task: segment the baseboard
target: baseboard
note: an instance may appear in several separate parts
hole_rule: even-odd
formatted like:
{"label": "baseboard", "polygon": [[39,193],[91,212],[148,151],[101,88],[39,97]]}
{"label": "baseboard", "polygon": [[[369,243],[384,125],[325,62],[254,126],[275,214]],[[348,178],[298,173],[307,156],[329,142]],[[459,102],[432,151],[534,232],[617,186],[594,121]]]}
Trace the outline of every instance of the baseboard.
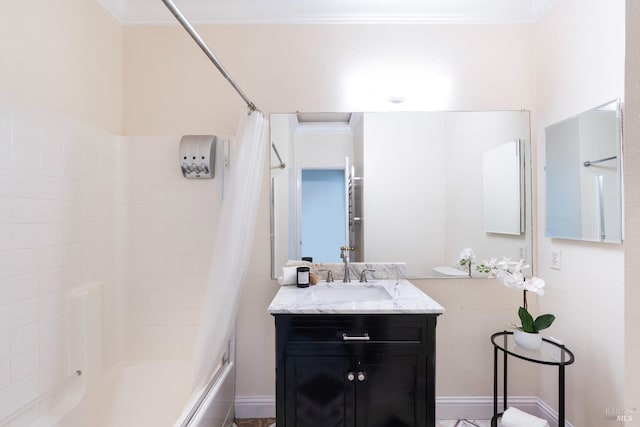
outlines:
{"label": "baseboard", "polygon": [[[436,402],[436,419],[490,419],[493,414],[493,398],[489,396],[454,396],[452,397],[437,397]],[[235,402],[235,414],[237,418],[275,418],[275,396],[237,396]],[[558,414],[553,408],[536,396],[510,396],[507,405],[515,407],[528,413],[547,420],[551,427],[558,427]],[[498,407],[503,408],[501,399],[498,403]],[[568,421],[564,427],[573,427]]]}
{"label": "baseboard", "polygon": [[249,418],[275,418],[275,409],[276,405],[274,396],[236,396],[235,401],[235,417],[240,419]]}
{"label": "baseboard", "polygon": [[[436,418],[441,420],[448,419],[471,419],[484,420],[491,419],[493,415],[493,397],[489,396],[473,396],[469,397],[461,396],[454,396],[452,397],[440,397],[436,398]],[[541,417],[541,412],[539,409],[538,398],[534,396],[518,396],[516,397],[509,397],[508,404],[533,415]],[[497,406],[500,413],[503,406],[502,400],[500,398]]]}
{"label": "baseboard", "polygon": [[[541,413],[540,417],[548,420],[550,427],[558,427],[558,413],[550,406],[544,401],[540,399],[538,399],[539,404],[539,408]],[[565,420],[565,427],[574,427],[572,424]]]}

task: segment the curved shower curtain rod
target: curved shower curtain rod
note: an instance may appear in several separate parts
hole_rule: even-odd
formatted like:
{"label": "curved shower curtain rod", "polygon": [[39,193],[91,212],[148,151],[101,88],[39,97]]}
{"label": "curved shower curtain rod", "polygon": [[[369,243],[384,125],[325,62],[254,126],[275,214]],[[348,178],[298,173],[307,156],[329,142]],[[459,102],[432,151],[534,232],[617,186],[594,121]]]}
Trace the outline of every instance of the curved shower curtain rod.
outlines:
{"label": "curved shower curtain rod", "polygon": [[255,105],[240,88],[222,65],[208,46],[181,12],[175,5],[172,0],[161,0],[165,5],[183,27],[189,34],[220,72],[245,102],[250,113],[258,109]]}

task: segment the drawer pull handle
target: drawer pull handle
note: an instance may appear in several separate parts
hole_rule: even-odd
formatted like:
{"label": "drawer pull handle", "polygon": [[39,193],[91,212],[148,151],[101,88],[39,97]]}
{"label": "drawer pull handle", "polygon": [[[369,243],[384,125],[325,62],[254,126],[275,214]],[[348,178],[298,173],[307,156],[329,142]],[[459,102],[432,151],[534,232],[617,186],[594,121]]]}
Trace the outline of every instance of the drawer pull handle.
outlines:
{"label": "drawer pull handle", "polygon": [[363,382],[366,378],[366,376],[364,372],[358,372],[357,377],[358,381]]}
{"label": "drawer pull handle", "polygon": [[355,380],[355,374],[352,372],[348,372],[347,376],[347,380],[351,382]]}
{"label": "drawer pull handle", "polygon": [[369,341],[370,339],[368,332],[361,336],[350,336],[345,333],[342,334],[343,341]]}

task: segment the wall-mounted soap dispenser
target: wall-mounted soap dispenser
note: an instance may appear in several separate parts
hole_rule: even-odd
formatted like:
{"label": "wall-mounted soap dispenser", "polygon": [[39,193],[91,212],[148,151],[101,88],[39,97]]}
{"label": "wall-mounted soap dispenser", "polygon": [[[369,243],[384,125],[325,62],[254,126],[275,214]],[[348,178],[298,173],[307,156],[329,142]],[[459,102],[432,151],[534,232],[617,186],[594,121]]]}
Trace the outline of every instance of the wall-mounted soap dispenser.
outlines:
{"label": "wall-mounted soap dispenser", "polygon": [[215,170],[216,136],[212,135],[186,135],[181,138],[179,152],[181,168],[184,178],[213,178]]}

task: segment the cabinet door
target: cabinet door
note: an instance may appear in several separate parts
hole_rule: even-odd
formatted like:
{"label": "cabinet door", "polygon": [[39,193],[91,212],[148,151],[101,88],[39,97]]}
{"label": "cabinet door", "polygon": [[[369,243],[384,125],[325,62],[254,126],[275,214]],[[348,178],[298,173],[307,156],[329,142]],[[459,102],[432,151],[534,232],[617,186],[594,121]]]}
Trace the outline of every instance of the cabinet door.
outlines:
{"label": "cabinet door", "polygon": [[361,372],[365,375],[362,382],[357,377],[356,408],[357,427],[427,427],[426,388],[426,358],[422,356],[400,356],[386,355],[384,356],[366,356],[361,362],[357,362],[356,375]]}
{"label": "cabinet door", "polygon": [[286,427],[354,427],[355,387],[356,381],[347,379],[353,365],[348,357],[317,356],[294,356],[286,359],[285,395],[286,403],[285,415],[286,419]]}

